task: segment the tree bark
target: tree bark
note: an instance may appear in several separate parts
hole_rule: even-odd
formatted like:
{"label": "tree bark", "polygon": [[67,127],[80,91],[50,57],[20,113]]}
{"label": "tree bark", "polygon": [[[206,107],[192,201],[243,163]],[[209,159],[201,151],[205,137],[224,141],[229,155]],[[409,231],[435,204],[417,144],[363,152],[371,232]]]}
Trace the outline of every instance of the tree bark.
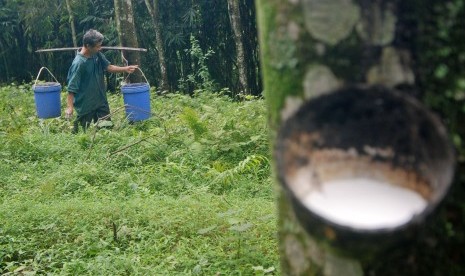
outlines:
{"label": "tree bark", "polygon": [[241,9],[242,18],[242,27],[244,31],[244,37],[243,41],[244,45],[245,59],[247,65],[248,83],[248,87],[253,95],[260,96],[262,92],[261,78],[260,69],[260,64],[257,28],[256,17],[256,8],[254,4],[248,0],[242,0],[240,5]]}
{"label": "tree bark", "polygon": [[231,25],[234,34],[234,38],[236,47],[236,58],[237,64],[240,89],[240,94],[250,94],[250,90],[248,86],[247,75],[247,64],[245,58],[242,27],[240,11],[239,0],[228,0],[228,8]]}
{"label": "tree bark", "polygon": [[5,75],[3,81],[7,82],[9,79],[10,78],[9,69],[8,63],[6,57],[7,48],[2,46],[4,45],[2,43],[0,40],[0,43],[1,49],[6,49],[1,52],[0,53],[1,54],[4,65],[5,71]]}
{"label": "tree bark", "polygon": [[153,7],[150,3],[149,0],[145,0],[145,3],[152,20],[155,32],[156,38],[156,47],[158,54],[160,70],[161,78],[159,88],[160,92],[164,91],[169,90],[167,68],[165,60],[165,56],[163,43],[163,39],[161,29],[158,0],[153,0]]}
{"label": "tree bark", "polygon": [[69,21],[71,29],[72,35],[73,46],[76,47],[78,46],[76,34],[76,30],[75,28],[73,11],[72,10],[70,0],[66,0],[66,4],[69,17]]}
{"label": "tree bark", "polygon": [[[138,48],[138,41],[136,32],[135,21],[132,3],[132,0],[114,0],[115,12],[115,19],[117,27],[120,46]],[[127,61],[129,65],[140,65],[141,61],[140,53],[136,51],[126,52],[122,51],[122,55]],[[128,80],[132,83],[135,83],[145,81],[140,74],[131,74]],[[125,62],[123,59],[123,63]]]}
{"label": "tree bark", "polygon": [[[330,95],[342,88],[356,85],[365,87],[376,85],[388,90],[407,87],[411,91],[417,88],[410,51],[413,38],[405,42],[405,33],[413,34],[412,25],[404,24],[397,7],[399,1],[391,0],[368,1],[338,0],[291,0],[287,1],[273,0],[256,0],[265,98],[268,106],[273,148],[280,148],[278,139],[280,129],[289,117],[297,116],[305,104],[324,95]],[[369,249],[376,249],[377,245],[376,239],[367,249],[366,255],[354,254],[346,248],[340,248],[333,242],[341,236],[331,225],[323,227],[319,236],[308,230],[308,224],[302,222],[289,191],[279,185],[278,194],[279,231],[278,235],[282,275],[440,275],[440,268],[432,272],[426,263],[421,263],[420,248],[430,252],[434,246],[429,241],[431,233],[420,229],[401,246],[384,248],[379,245],[379,250],[372,254]],[[285,182],[278,169],[277,174],[279,183]],[[279,160],[280,156],[275,153],[276,163],[282,163],[286,161]],[[385,242],[380,238],[379,243]],[[389,240],[393,237],[385,237]]]}

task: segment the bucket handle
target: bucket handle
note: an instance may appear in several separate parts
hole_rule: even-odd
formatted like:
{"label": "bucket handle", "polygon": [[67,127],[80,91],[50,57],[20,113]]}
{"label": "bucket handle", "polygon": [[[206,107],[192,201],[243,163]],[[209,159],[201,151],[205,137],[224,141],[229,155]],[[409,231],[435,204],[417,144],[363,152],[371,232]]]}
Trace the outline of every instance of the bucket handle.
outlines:
{"label": "bucket handle", "polygon": [[35,81],[34,86],[36,86],[38,79],[43,69],[46,69],[55,80],[58,84],[58,81],[48,68],[44,67],[43,67],[40,69]]}
{"label": "bucket handle", "polygon": [[[138,69],[142,74],[142,75],[144,78],[147,84],[149,84],[147,79],[145,75],[142,70],[138,67],[135,69]],[[124,79],[124,82],[125,84],[128,78],[132,73],[129,73],[127,77]]]}

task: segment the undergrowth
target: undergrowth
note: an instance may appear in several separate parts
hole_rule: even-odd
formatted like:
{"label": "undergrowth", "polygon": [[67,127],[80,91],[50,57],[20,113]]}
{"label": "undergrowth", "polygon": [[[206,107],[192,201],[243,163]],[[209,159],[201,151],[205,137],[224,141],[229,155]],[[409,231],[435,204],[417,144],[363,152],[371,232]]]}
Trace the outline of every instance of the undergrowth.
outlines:
{"label": "undergrowth", "polygon": [[152,117],[146,121],[129,124],[126,119],[121,95],[109,95],[114,126],[111,130],[92,127],[85,133],[71,134],[71,123],[62,118],[40,120],[36,117],[32,90],[30,85],[0,87],[0,253],[0,273],[79,274],[117,275],[122,274],[165,275],[275,275],[278,261],[275,234],[276,230],[272,183],[270,175],[270,160],[264,102],[259,98],[238,102],[216,93],[196,92],[193,97],[180,94],[169,94],[162,97],[151,95]]}

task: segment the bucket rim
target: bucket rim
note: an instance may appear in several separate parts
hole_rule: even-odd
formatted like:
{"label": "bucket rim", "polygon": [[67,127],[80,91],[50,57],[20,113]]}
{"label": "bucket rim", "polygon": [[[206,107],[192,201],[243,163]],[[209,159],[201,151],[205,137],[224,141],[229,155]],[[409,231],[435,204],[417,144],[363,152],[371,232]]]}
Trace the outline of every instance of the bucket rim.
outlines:
{"label": "bucket rim", "polygon": [[149,93],[150,91],[150,86],[146,83],[132,83],[134,84],[129,84],[121,86],[121,92],[124,94],[130,94],[145,93]]}
{"label": "bucket rim", "polygon": [[121,88],[129,88],[141,86],[149,86],[147,87],[151,86],[147,83],[145,82],[141,82],[139,83],[128,83],[121,86]]}
{"label": "bucket rim", "polygon": [[51,87],[60,86],[62,85],[58,82],[48,82],[44,83],[41,83],[35,84],[34,83],[33,88],[38,87]]}

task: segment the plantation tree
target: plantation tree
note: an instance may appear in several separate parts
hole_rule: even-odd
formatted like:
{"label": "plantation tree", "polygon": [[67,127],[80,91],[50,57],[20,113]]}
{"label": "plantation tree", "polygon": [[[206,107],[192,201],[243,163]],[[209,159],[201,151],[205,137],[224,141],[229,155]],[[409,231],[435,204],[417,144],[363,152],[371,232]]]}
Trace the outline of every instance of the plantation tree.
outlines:
{"label": "plantation tree", "polygon": [[[228,13],[228,5],[227,1],[197,1],[199,6],[198,13],[198,22],[199,34],[195,36],[204,52],[211,52],[211,56],[206,61],[206,65],[209,70],[211,78],[217,83],[220,88],[228,87],[234,94],[238,92],[237,65],[235,68],[235,49],[234,36],[231,27],[230,19]],[[231,72],[226,74],[223,72]],[[196,45],[191,45],[191,48]]]}
{"label": "plantation tree", "polygon": [[247,65],[245,59],[244,46],[243,41],[244,39],[241,20],[240,8],[240,4],[239,0],[228,0],[228,8],[231,25],[234,35],[235,44],[236,48],[236,65],[238,69],[239,80],[240,86],[240,91],[244,94],[250,94],[250,90],[248,86],[247,75]]}
{"label": "plantation tree", "polygon": [[69,20],[71,31],[72,36],[73,46],[76,47],[78,46],[76,34],[76,30],[75,26],[74,19],[73,11],[71,5],[71,0],[66,0],[66,5],[69,16]]}
{"label": "plantation tree", "polygon": [[52,29],[58,29],[61,23],[57,20],[59,12],[56,3],[48,5],[43,1],[38,2],[29,0],[22,1],[4,0],[0,2],[0,32],[1,30],[0,39],[1,47],[0,54],[3,59],[3,63],[0,69],[0,81],[15,81],[30,80],[32,74],[26,70],[32,67],[39,67],[39,63],[44,63],[43,57],[38,57],[32,54],[33,48],[40,47],[44,45],[54,45],[58,41],[51,39],[47,42],[42,37],[47,35],[51,38],[57,37],[52,34]]}
{"label": "plantation tree", "polygon": [[[354,84],[365,87],[376,85],[388,90],[395,89],[414,96],[421,96],[426,93],[419,88],[432,87],[418,80],[428,80],[425,76],[432,73],[423,71],[414,64],[427,64],[428,57],[412,50],[419,48],[418,41],[424,43],[432,41],[431,29],[420,29],[426,26],[424,4],[420,1],[407,1],[385,0],[378,1],[332,0],[325,1],[313,0],[257,0],[265,94],[268,105],[271,126],[275,134],[283,123],[307,102]],[[416,238],[392,248],[379,248],[376,254],[372,252],[381,240],[373,240],[364,253],[351,256],[347,251],[332,246],[332,242],[339,239],[338,233],[330,226],[321,229],[322,240],[316,238],[302,221],[296,218],[299,211],[293,207],[291,196],[281,188],[278,201],[281,266],[283,275],[437,275],[455,273],[461,268],[460,254],[451,261],[439,243],[447,244],[447,236],[442,237],[437,234],[444,225],[444,221],[436,218],[436,224],[439,220],[442,225],[425,225]],[[429,6],[442,7],[441,1],[430,1]],[[454,6],[456,14],[464,5]],[[347,237],[351,235],[351,230],[347,230]],[[387,241],[394,238],[386,236]],[[460,1],[451,1],[457,5]],[[352,243],[357,247],[357,240]],[[277,159],[277,163],[285,162]]]}
{"label": "plantation tree", "polygon": [[[14,38],[20,30],[18,13],[16,11],[18,7],[16,3],[13,3],[8,5],[2,5],[2,8],[0,10],[0,20],[3,24],[0,24],[0,57],[2,61],[2,66],[0,69],[3,72],[0,76],[0,81],[6,81],[10,79],[11,75],[10,70],[15,68],[10,68],[11,63],[9,61],[8,56],[15,56],[18,50],[17,40],[16,42]],[[4,4],[6,3],[0,2],[0,3]]]}
{"label": "plantation tree", "polygon": [[[30,82],[41,66],[48,66],[61,82],[66,78],[66,74],[74,53],[70,52],[35,53],[36,49],[67,47],[80,44],[83,34],[90,28],[99,30],[105,37],[105,45],[139,46],[148,49],[141,61],[138,53],[125,53],[130,62],[140,64],[151,82],[155,83],[162,89],[182,90],[188,94],[197,89],[204,89],[206,82],[215,84],[214,90],[228,87],[233,96],[245,88],[251,93],[258,96],[261,92],[259,70],[254,1],[244,0],[233,1],[231,7],[232,19],[228,9],[228,1],[210,1],[206,0],[184,1],[156,1],[150,0],[122,1],[97,0],[87,1],[63,0],[0,0],[1,39],[0,68],[0,81],[4,83],[13,81]],[[109,60],[114,61],[119,57],[120,51],[105,51]],[[208,70],[211,78],[206,80],[206,70],[199,72],[196,68],[205,65]],[[204,75],[204,80],[200,81],[191,78],[196,75]],[[243,57],[240,48],[236,50],[236,44],[241,40]],[[243,39],[237,40],[235,33],[241,35]],[[113,86],[117,81],[113,79],[109,84]],[[194,39],[196,43],[191,43],[191,34]],[[233,30],[233,23],[237,30]],[[199,64],[202,59],[204,64]]]}
{"label": "plantation tree", "polygon": [[[133,9],[132,0],[114,0],[115,14],[115,19],[117,27],[119,40],[121,46],[128,47],[133,47],[138,48],[139,46],[136,31],[135,21]],[[134,51],[124,52],[123,50],[124,57],[130,65],[133,64],[139,65],[141,62],[140,54],[138,51]],[[131,82],[139,82],[143,79],[138,75],[134,74],[129,78]]]}
{"label": "plantation tree", "polygon": [[255,5],[253,5],[253,1],[247,0],[242,0],[240,7],[242,18],[243,39],[244,47],[244,52],[246,55],[245,60],[247,65],[248,81],[248,87],[253,95],[261,95],[262,91],[262,85],[259,62],[259,55],[258,38],[257,31],[256,16]]}
{"label": "plantation tree", "polygon": [[158,0],[153,0],[151,5],[149,0],[145,0],[146,6],[152,20],[156,38],[156,48],[158,55],[159,63],[161,78],[160,82],[159,87],[161,91],[169,90],[168,83],[167,66],[166,66],[164,50],[162,33],[161,29],[161,25],[159,11],[159,7]]}
{"label": "plantation tree", "polygon": [[67,64],[68,57],[66,55],[36,54],[34,51],[41,48],[48,48],[63,47],[64,42],[69,41],[70,37],[69,32],[69,25],[68,20],[64,20],[67,16],[67,11],[63,7],[65,1],[57,1],[41,0],[39,1],[25,0],[20,2],[19,8],[20,24],[24,26],[24,32],[18,34],[17,38],[22,44],[20,57],[24,60],[18,64],[24,65],[24,68],[28,68],[32,71],[24,73],[34,76],[36,75],[40,67],[45,66],[49,68],[55,75],[58,79],[63,79],[66,72],[61,68],[62,64]]}

